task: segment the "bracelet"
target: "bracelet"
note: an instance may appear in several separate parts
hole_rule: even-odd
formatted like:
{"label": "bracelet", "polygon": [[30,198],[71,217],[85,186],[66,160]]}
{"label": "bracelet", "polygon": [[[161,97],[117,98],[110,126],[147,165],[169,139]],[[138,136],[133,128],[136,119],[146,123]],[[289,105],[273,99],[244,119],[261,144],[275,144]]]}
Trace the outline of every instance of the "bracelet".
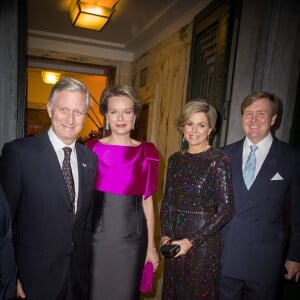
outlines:
{"label": "bracelet", "polygon": [[158,250],[154,247],[154,248],[149,249],[149,250],[156,251]]}

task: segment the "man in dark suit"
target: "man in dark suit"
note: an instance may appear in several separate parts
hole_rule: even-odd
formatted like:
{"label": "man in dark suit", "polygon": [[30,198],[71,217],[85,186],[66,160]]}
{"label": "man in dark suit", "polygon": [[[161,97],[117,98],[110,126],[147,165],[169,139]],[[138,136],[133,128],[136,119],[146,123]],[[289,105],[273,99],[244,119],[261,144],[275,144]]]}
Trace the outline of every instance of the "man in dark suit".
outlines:
{"label": "man in dark suit", "polygon": [[[235,214],[233,218],[224,228],[223,267],[222,271],[220,300],[234,300],[238,299],[257,300],[269,300],[276,299],[278,286],[284,267],[286,271],[285,278],[298,280],[300,273],[300,160],[300,154],[290,146],[274,137],[271,133],[271,128],[275,123],[278,112],[278,100],[271,94],[263,92],[256,92],[246,97],[241,106],[243,128],[246,136],[245,138],[224,148],[231,161],[235,208]],[[286,245],[286,213],[288,209],[289,238]],[[250,156],[251,148],[253,148],[253,152]]]}
{"label": "man in dark suit", "polygon": [[16,268],[14,258],[14,254],[12,241],[11,220],[9,207],[1,186],[0,184],[0,300],[15,299],[16,291]]}
{"label": "man in dark suit", "polygon": [[63,78],[53,86],[48,100],[47,109],[51,122],[51,126],[48,132],[38,137],[29,137],[15,140],[5,145],[0,158],[0,179],[10,207],[12,216],[14,245],[17,268],[17,296],[29,300],[83,300],[88,299],[90,251],[92,221],[93,193],[97,164],[97,158],[90,150],[75,141],[77,135],[82,128],[89,105],[89,94],[85,86],[80,82],[71,78]]}

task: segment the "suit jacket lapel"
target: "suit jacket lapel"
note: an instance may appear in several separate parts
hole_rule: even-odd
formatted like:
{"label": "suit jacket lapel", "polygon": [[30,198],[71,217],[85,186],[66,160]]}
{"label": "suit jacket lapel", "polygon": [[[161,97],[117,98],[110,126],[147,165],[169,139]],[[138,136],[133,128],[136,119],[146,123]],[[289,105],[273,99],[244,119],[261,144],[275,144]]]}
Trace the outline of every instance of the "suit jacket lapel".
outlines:
{"label": "suit jacket lapel", "polygon": [[274,138],[270,149],[268,154],[267,154],[266,158],[263,163],[260,170],[257,175],[253,184],[251,188],[255,189],[260,187],[264,187],[271,179],[274,175],[278,169],[278,162],[280,159],[280,150],[278,147],[278,140]]}
{"label": "suit jacket lapel", "polygon": [[85,179],[88,175],[88,166],[90,162],[88,161],[87,160],[85,153],[82,148],[81,149],[77,143],[76,144],[76,149],[78,168],[78,191],[77,214],[75,215],[78,215],[82,206],[83,203],[82,203],[84,195],[83,187],[85,186],[85,182],[84,184]]}
{"label": "suit jacket lapel", "polygon": [[[247,189],[243,178],[242,167],[243,147],[244,139],[239,142],[235,144],[233,149],[231,151],[231,163],[232,173],[234,177],[233,179],[233,183],[236,194],[242,193],[242,194],[247,192]],[[240,211],[240,210],[245,208],[245,206],[249,205],[246,200],[241,197],[236,197],[235,202],[235,208],[236,212]]]}
{"label": "suit jacket lapel", "polygon": [[42,140],[40,152],[41,156],[40,160],[44,164],[45,168],[46,171],[47,169],[47,176],[50,176],[49,179],[52,183],[52,184],[56,189],[62,193],[62,198],[65,199],[65,203],[71,208],[71,204],[69,200],[69,196],[66,184],[65,185],[65,180],[58,160],[57,155],[49,139],[48,133],[45,133],[40,137]]}
{"label": "suit jacket lapel", "polygon": [[[255,197],[256,193],[258,190],[262,191],[266,190],[268,184],[271,179],[274,175],[278,169],[278,162],[280,159],[280,150],[278,147],[278,141],[274,138],[269,152],[266,157],[266,158],[249,191],[251,198],[245,201],[245,205],[240,205],[240,212],[244,212],[251,208],[256,206],[259,203],[256,201],[262,202],[262,197],[259,198]],[[244,184],[246,191],[247,191],[246,187]],[[266,194],[266,200],[268,198]]]}

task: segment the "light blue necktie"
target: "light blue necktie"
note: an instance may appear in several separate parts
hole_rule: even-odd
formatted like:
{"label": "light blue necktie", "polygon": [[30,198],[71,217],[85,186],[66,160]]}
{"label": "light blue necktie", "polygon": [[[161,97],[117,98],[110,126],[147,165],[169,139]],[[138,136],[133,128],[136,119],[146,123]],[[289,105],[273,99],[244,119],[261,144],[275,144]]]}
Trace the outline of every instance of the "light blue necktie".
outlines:
{"label": "light blue necktie", "polygon": [[250,153],[247,159],[244,167],[243,172],[244,181],[246,185],[248,190],[251,186],[253,182],[255,177],[256,160],[255,151],[259,148],[255,145],[251,145],[250,147],[251,149]]}

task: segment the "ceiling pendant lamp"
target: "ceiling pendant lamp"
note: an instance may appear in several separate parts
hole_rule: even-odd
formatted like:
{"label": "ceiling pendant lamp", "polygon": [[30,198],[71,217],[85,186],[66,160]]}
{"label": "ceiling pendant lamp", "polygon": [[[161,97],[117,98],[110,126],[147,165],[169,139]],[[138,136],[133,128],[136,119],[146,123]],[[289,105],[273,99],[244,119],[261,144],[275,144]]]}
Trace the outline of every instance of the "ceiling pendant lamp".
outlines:
{"label": "ceiling pendant lamp", "polygon": [[62,73],[51,71],[42,71],[42,78],[44,83],[49,84],[55,84],[56,82],[60,80],[61,74]]}
{"label": "ceiling pendant lamp", "polygon": [[[112,15],[115,11],[115,6],[118,1],[92,1],[86,0],[82,1],[78,0],[72,0],[70,6],[70,13],[71,19],[73,26],[85,28],[99,31],[102,30],[107,23],[110,19]],[[109,4],[112,6],[105,6]],[[99,5],[103,3],[103,5]]]}

